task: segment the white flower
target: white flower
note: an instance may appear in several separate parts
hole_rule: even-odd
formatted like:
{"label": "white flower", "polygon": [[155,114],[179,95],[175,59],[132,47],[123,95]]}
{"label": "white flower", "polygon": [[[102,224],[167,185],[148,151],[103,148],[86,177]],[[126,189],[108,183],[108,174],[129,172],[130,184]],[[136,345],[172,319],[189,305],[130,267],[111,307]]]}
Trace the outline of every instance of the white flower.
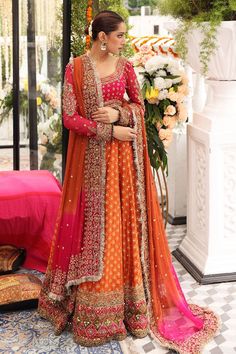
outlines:
{"label": "white flower", "polygon": [[169,70],[172,75],[177,76],[181,76],[182,72],[177,68],[179,67],[170,67]]}
{"label": "white flower", "polygon": [[177,77],[179,78],[172,79],[173,84],[176,84],[181,82],[182,78],[181,77]]}
{"label": "white flower", "polygon": [[168,105],[164,112],[165,115],[171,115],[171,116],[175,115],[176,111],[176,110],[175,106],[171,105]]}
{"label": "white flower", "polygon": [[167,98],[168,92],[169,91],[165,89],[160,91],[158,96],[158,100],[162,100]]}
{"label": "white flower", "polygon": [[165,65],[169,64],[168,63],[168,59],[167,58],[163,58],[157,55],[151,58],[146,62],[145,67],[146,71],[151,74],[160,69],[163,69]]}
{"label": "white flower", "polygon": [[44,123],[40,122],[38,125],[38,130],[39,134],[42,134],[43,132],[43,127]]}
{"label": "white flower", "polygon": [[41,85],[41,88],[42,94],[46,95],[49,94],[50,90],[50,86],[46,83],[41,83],[40,87]]}
{"label": "white flower", "polygon": [[38,125],[38,129],[39,135],[43,135],[47,136],[48,140],[48,142],[52,142],[53,139],[55,134],[55,128],[54,130],[55,125],[60,117],[57,113],[56,113],[51,116],[44,122],[40,122]]}
{"label": "white flower", "polygon": [[92,25],[93,21],[91,21],[88,29],[89,36],[92,38],[93,33],[92,30]]}
{"label": "white flower", "polygon": [[165,70],[160,69],[159,71],[158,69],[157,75],[160,76],[167,76],[167,74]]}
{"label": "white flower", "polygon": [[166,87],[165,79],[161,78],[162,77],[158,77],[154,79],[154,87],[158,89],[159,90],[165,89]]}
{"label": "white flower", "polygon": [[172,85],[173,84],[172,79],[167,79],[169,78],[165,79],[166,88],[170,88]]}

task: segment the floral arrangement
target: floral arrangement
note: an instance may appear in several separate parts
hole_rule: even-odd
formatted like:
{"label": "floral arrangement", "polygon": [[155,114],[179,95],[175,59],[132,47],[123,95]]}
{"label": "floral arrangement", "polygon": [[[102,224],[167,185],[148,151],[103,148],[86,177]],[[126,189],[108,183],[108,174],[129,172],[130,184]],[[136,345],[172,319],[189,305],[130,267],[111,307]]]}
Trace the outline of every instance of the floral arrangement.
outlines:
{"label": "floral arrangement", "polygon": [[188,95],[188,80],[178,60],[152,54],[152,50],[145,46],[133,59],[133,64],[138,66],[139,72],[141,76],[140,83],[142,88],[142,92],[145,104],[145,121],[147,133],[148,147],[149,155],[152,167],[158,169],[161,165],[163,169],[167,168],[167,154],[166,150],[170,144],[172,139],[173,131],[177,124],[186,122],[188,115],[185,103],[186,96]]}
{"label": "floral arrangement", "polygon": [[148,60],[157,55],[155,51],[153,50],[151,46],[147,44],[142,44],[144,45],[140,46],[139,50],[130,60],[132,63],[134,67],[143,68],[145,68],[145,65]]}
{"label": "floral arrangement", "polygon": [[[61,177],[61,166],[57,166],[55,154],[61,154],[62,150],[62,128],[61,115],[59,114],[60,108],[60,99],[59,101],[57,90],[45,80],[42,80],[37,86],[37,95],[36,99],[37,107],[38,132],[39,138],[39,149],[42,155],[42,161],[41,159],[40,169],[45,169],[51,171],[59,180]],[[9,82],[4,88],[3,92],[1,92],[0,101],[0,125],[4,119],[7,118],[12,109],[13,101],[12,85]],[[27,118],[28,114],[28,84],[27,80],[22,80],[20,86],[20,113]]]}
{"label": "floral arrangement", "polygon": [[175,52],[175,48],[176,44],[174,38],[166,36],[162,37],[155,35],[151,36],[135,37],[130,37],[130,42],[133,48],[136,53],[133,57],[133,60],[139,65],[143,66],[150,57],[155,55],[170,56],[173,58],[178,58],[178,54]]}
{"label": "floral arrangement", "polygon": [[40,144],[39,149],[42,155],[42,161],[41,159],[40,169],[44,170],[48,170],[52,172],[60,181],[61,177],[61,166],[57,166],[55,162],[56,160],[56,154],[62,154],[62,124],[61,115],[55,112],[51,117],[44,122],[39,123],[38,127],[39,139]]}
{"label": "floral arrangement", "polygon": [[58,96],[58,94],[54,86],[51,85],[46,82],[41,82],[43,83],[39,84],[37,92],[38,93],[37,100],[37,105],[39,106],[43,104],[41,103],[46,103],[51,109],[53,112],[57,112],[59,111],[60,103]]}
{"label": "floral arrangement", "polygon": [[40,142],[41,145],[47,148],[47,151],[54,153],[61,153],[62,149],[62,128],[61,115],[57,113],[54,113],[51,117],[44,122],[40,122],[38,125],[38,130]]}
{"label": "floral arrangement", "polygon": [[[46,81],[41,81],[37,86],[37,93],[36,91],[37,96],[36,100],[37,104],[37,108],[38,121],[47,117],[59,111],[60,103],[56,89]],[[4,118],[8,116],[13,106],[13,95],[12,84],[8,83],[5,87],[0,98],[0,124]],[[20,94],[20,113],[27,116],[28,108],[28,83],[26,79],[21,82],[19,96]]]}

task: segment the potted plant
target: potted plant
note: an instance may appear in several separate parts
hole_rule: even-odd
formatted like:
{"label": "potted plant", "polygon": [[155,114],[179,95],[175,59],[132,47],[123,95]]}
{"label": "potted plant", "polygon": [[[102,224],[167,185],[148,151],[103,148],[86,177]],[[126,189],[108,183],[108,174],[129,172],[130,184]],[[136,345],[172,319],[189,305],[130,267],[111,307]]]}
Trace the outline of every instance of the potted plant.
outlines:
{"label": "potted plant", "polygon": [[[169,15],[179,20],[179,25],[175,31],[176,49],[182,58],[187,60],[196,71],[208,76],[213,77],[220,80],[224,79],[228,80],[236,78],[236,71],[233,63],[221,73],[216,73],[216,66],[219,67],[218,62],[222,58],[225,66],[225,59],[228,53],[232,58],[235,57],[228,47],[234,44],[236,30],[236,26],[232,26],[228,21],[236,20],[236,0],[174,0],[158,0],[157,7],[161,15]],[[218,54],[217,63],[213,62]],[[222,52],[219,45],[223,45],[223,50]],[[232,78],[228,75],[234,76]]]}

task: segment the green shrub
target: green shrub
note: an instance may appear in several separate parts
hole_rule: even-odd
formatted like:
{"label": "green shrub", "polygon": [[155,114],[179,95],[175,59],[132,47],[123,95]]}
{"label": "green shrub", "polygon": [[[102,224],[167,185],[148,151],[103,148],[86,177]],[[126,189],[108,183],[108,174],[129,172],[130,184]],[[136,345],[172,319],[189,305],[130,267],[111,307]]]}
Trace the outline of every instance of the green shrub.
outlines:
{"label": "green shrub", "polygon": [[157,7],[161,15],[169,15],[181,21],[175,33],[176,45],[176,50],[184,60],[187,54],[187,47],[186,34],[198,27],[203,33],[204,37],[200,45],[200,61],[202,65],[202,73],[206,75],[208,70],[208,64],[210,57],[215,51],[217,47],[216,36],[218,27],[222,21],[229,21],[236,20],[236,0],[162,0],[158,0]]}

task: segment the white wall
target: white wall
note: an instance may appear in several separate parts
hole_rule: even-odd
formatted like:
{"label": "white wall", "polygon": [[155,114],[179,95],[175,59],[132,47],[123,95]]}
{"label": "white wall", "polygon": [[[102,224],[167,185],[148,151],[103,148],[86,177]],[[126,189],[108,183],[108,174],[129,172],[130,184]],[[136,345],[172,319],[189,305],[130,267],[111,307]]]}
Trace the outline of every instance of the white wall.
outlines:
{"label": "white wall", "polygon": [[170,17],[163,16],[159,16],[155,15],[156,16],[150,15],[152,16],[130,16],[129,19],[129,25],[133,27],[129,30],[129,34],[136,37],[144,36],[149,35],[153,35],[154,33],[154,25],[159,25],[159,34],[162,35],[169,35],[168,31],[164,28],[164,23],[171,21]]}

